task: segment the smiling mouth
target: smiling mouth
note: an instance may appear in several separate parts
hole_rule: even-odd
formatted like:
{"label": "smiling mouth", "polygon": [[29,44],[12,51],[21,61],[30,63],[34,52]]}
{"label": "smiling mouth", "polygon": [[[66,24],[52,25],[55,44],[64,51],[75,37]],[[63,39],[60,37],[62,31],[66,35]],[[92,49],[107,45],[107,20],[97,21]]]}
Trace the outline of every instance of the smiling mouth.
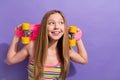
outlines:
{"label": "smiling mouth", "polygon": [[55,31],[51,32],[51,33],[56,36],[60,34],[62,32],[58,31]]}

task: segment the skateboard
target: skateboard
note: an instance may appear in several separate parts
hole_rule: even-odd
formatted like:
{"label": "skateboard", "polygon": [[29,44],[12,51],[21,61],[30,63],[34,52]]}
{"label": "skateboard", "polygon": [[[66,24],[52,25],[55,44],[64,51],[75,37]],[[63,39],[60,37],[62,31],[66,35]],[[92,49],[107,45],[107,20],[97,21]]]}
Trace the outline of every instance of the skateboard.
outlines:
{"label": "skateboard", "polygon": [[[17,29],[16,32],[17,36],[21,37],[22,43],[23,44],[29,44],[31,40],[35,40],[38,34],[38,32],[40,28],[40,24],[35,24],[23,23],[22,25],[22,29]],[[81,31],[79,31],[81,30],[77,31],[77,27],[75,26],[70,26],[68,31],[69,33],[69,46],[72,46],[70,47],[75,46],[76,46],[76,40],[78,40],[81,36]]]}
{"label": "skateboard", "polygon": [[31,40],[35,40],[38,34],[39,28],[40,28],[40,24],[35,24],[23,23],[21,27],[21,29],[17,29],[16,32],[17,36],[21,37],[22,43],[23,44],[29,44]]}

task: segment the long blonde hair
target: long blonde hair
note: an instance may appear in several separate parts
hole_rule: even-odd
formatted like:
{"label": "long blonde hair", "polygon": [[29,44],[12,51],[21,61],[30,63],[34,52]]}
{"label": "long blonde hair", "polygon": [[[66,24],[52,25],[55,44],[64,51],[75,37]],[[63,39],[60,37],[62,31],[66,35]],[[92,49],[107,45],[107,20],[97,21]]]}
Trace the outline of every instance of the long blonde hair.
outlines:
{"label": "long blonde hair", "polygon": [[63,30],[65,30],[63,35],[58,41],[57,47],[58,47],[59,56],[61,64],[61,79],[64,80],[65,80],[65,79],[67,76],[68,71],[69,67],[69,50],[68,52],[69,48],[68,39],[68,34],[66,22],[65,18],[62,12],[58,10],[50,10],[52,11],[48,11],[44,16],[41,22],[40,28],[37,39],[36,39],[34,47],[35,54],[34,69],[34,76],[35,80],[41,80],[41,79],[43,76],[43,69],[46,57],[46,55],[48,47],[49,42],[47,30],[46,25],[47,25],[47,21],[51,14],[59,13],[62,17],[64,21],[65,25],[65,29]]}

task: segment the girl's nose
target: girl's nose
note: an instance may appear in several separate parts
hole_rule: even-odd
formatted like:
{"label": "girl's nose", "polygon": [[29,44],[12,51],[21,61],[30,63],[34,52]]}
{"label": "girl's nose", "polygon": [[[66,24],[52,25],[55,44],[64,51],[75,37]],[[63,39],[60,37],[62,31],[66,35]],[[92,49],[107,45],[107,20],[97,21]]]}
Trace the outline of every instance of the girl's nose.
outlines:
{"label": "girl's nose", "polygon": [[59,29],[59,24],[56,23],[54,28],[57,29]]}

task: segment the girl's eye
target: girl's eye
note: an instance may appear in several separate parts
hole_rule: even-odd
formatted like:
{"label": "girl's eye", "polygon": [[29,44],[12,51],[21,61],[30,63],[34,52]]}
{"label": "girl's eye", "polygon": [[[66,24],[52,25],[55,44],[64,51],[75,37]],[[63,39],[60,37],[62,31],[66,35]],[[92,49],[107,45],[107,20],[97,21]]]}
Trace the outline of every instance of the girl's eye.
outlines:
{"label": "girl's eye", "polygon": [[63,24],[65,23],[61,21],[59,24]]}
{"label": "girl's eye", "polygon": [[55,23],[54,22],[50,22],[47,24],[51,25]]}

